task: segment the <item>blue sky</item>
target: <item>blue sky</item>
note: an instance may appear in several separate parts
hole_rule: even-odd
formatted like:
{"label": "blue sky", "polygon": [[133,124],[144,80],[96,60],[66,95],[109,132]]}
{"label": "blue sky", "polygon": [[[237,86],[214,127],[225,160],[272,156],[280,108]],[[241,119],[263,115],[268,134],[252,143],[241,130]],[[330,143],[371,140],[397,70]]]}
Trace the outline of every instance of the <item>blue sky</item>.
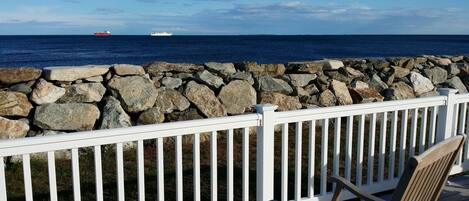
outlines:
{"label": "blue sky", "polygon": [[177,34],[213,34],[217,35],[244,34],[469,34],[469,1],[463,0],[331,0],[288,1],[265,0],[1,0],[0,11],[0,35],[31,34],[88,34],[98,31],[109,30],[116,34],[127,34],[134,35],[147,34],[152,31],[168,31]]}

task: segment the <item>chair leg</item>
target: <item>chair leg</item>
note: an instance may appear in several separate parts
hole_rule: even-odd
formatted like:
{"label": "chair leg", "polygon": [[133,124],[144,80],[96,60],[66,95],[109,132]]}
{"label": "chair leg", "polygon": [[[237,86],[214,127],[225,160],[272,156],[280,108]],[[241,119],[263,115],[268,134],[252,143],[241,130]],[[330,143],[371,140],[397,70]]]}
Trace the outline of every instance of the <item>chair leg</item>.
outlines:
{"label": "chair leg", "polygon": [[339,183],[337,183],[332,199],[332,201],[340,201],[340,195],[342,191],[343,187],[344,186]]}

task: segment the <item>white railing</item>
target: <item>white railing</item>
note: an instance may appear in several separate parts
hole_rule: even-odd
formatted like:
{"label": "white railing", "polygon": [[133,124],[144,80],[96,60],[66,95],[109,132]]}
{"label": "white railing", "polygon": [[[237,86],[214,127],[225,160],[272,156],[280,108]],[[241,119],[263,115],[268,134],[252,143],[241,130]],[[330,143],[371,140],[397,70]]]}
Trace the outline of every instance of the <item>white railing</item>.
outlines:
{"label": "white railing", "polygon": [[[79,150],[91,146],[94,151],[96,199],[103,200],[103,186],[101,156],[101,146],[116,144],[117,190],[118,200],[125,200],[123,144],[131,142],[137,142],[138,200],[145,200],[144,141],[156,140],[157,196],[158,200],[165,200],[164,180],[163,138],[175,138],[175,146],[176,200],[183,200],[183,197],[192,196],[194,200],[201,200],[201,194],[209,193],[212,200],[218,200],[217,143],[218,135],[226,136],[226,196],[229,201],[234,199],[234,156],[234,130],[241,130],[242,168],[241,184],[242,188],[241,200],[249,200],[250,189],[249,160],[249,149],[256,149],[256,200],[329,200],[334,186],[328,183],[328,177],[332,175],[340,175],[367,191],[373,193],[389,190],[395,187],[409,157],[421,153],[439,141],[459,133],[469,133],[469,121],[468,112],[469,94],[455,94],[456,90],[440,89],[440,96],[397,101],[393,101],[281,112],[275,112],[275,105],[258,105],[256,114],[161,124],[118,129],[94,131],[60,135],[0,141],[0,200],[7,200],[7,185],[4,162],[7,157],[21,155],[23,162],[23,176],[26,201],[33,200],[33,193],[31,177],[30,154],[47,152],[50,200],[57,200],[55,157],[54,152],[60,150],[71,150],[74,200],[81,200],[79,160]],[[192,136],[193,195],[183,195],[183,159],[182,136]],[[205,148],[210,150],[210,192],[202,192],[200,169],[200,133],[211,133],[210,146]],[[459,159],[455,164],[451,174],[459,173],[469,169],[469,142],[465,148]],[[251,127],[256,127],[256,147],[249,147],[250,131]],[[294,177],[289,179],[289,172],[294,172]],[[294,158],[289,155],[290,151],[295,151]],[[291,143],[290,137],[295,137],[295,143]],[[351,198],[352,194],[345,194],[345,198]],[[281,191],[273,191],[276,185]],[[275,153],[279,153],[279,158],[275,159]]]}

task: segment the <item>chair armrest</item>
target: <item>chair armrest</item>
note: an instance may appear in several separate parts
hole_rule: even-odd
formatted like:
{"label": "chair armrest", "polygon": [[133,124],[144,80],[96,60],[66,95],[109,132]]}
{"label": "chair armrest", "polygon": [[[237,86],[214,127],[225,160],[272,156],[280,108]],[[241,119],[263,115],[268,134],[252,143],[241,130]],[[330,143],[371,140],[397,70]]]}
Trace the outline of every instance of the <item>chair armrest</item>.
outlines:
{"label": "chair armrest", "polygon": [[333,196],[332,200],[335,201],[339,201],[341,191],[345,188],[353,194],[362,199],[368,201],[386,201],[382,199],[362,191],[356,186],[347,180],[339,176],[331,176],[330,179],[333,183],[336,183],[336,187]]}

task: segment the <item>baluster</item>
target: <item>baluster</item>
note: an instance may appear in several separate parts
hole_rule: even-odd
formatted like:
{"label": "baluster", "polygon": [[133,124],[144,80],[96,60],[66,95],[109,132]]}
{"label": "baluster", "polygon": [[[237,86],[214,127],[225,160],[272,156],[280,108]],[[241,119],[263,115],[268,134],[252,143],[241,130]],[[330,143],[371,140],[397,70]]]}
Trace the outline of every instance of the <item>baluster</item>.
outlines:
{"label": "baluster", "polygon": [[415,154],[416,145],[417,133],[417,129],[418,109],[416,108],[414,109],[412,109],[411,129],[410,144],[410,148],[409,157],[414,156]]}
{"label": "baluster", "polygon": [[437,112],[437,108],[439,107],[436,106],[432,107],[430,115],[430,122],[428,144],[428,148],[432,147],[435,141],[436,135],[436,125],[438,110]]}
{"label": "baluster", "polygon": [[158,170],[157,174],[158,197],[158,201],[163,201],[165,200],[164,191],[164,155],[163,150],[164,152],[163,142],[163,138],[158,138],[157,141],[157,170]]}
{"label": "baluster", "polygon": [[194,181],[194,201],[200,201],[201,197],[200,182],[200,135],[199,133],[195,133],[194,135],[193,148],[193,163],[194,169],[193,167]]}
{"label": "baluster", "polygon": [[53,201],[57,201],[57,194],[56,175],[55,160],[55,156],[54,151],[49,151],[48,153],[47,151],[48,165],[49,182],[50,196],[50,200]]}
{"label": "baluster", "polygon": [[216,201],[218,200],[217,197],[217,131],[213,131],[211,137],[211,199],[212,201]]}
{"label": "baluster", "polygon": [[[334,137],[333,154],[334,152],[333,159],[333,175],[339,175],[339,168],[340,146],[340,141],[341,123],[341,117],[337,117],[336,119],[335,117]],[[334,185],[334,190],[335,188],[335,183]]]}
{"label": "baluster", "polygon": [[138,197],[139,201],[145,201],[145,190],[144,171],[144,147],[143,140],[138,140],[137,143],[137,158],[138,178]]}
{"label": "baluster", "polygon": [[369,135],[368,152],[368,158],[367,177],[367,184],[370,185],[373,183],[373,176],[374,160],[375,150],[376,124],[376,113],[372,113],[371,116],[369,131]]}
{"label": "baluster", "polygon": [[243,172],[242,170],[243,178],[243,199],[241,200],[245,201],[249,201],[249,128],[244,128],[243,131]]}
{"label": "baluster", "polygon": [[5,171],[5,164],[4,157],[0,157],[0,200],[7,200],[6,182]]}
{"label": "baluster", "polygon": [[[25,154],[22,156],[23,162],[23,168],[24,182],[25,196],[25,200],[28,201],[33,201],[33,197],[32,184],[31,175],[30,156],[29,154]],[[77,197],[75,195],[75,201],[77,201]]]}
{"label": "baluster", "polygon": [[182,136],[178,135],[177,137],[176,135],[176,200],[179,201],[183,201],[183,178],[182,153]]}
{"label": "baluster", "polygon": [[282,126],[282,130],[281,149],[281,200],[283,201],[287,201],[288,199],[288,123],[284,123]]}
{"label": "baluster", "polygon": [[295,200],[300,200],[301,198],[301,173],[302,167],[301,169],[302,151],[302,123],[297,121],[296,126],[296,146],[295,151],[296,149],[295,164]]}
{"label": "baluster", "polygon": [[382,114],[381,125],[379,148],[378,169],[378,181],[379,183],[383,182],[384,178],[385,157],[386,141],[387,135],[386,131],[387,127],[387,112],[383,112]]}
{"label": "baluster", "polygon": [[426,138],[425,140],[427,133],[427,123],[428,109],[426,106],[424,109],[423,107],[423,112],[421,120],[420,129],[419,147],[419,154],[423,153],[425,150],[425,146]]}
{"label": "baluster", "polygon": [[356,184],[359,188],[362,184],[362,175],[363,155],[363,149],[364,139],[365,119],[365,115],[360,115],[359,121],[358,134],[357,151],[356,178]]}
{"label": "baluster", "polygon": [[398,115],[399,111],[394,111],[392,112],[391,127],[390,146],[389,151],[389,168],[388,177],[389,179],[393,179],[395,174],[394,173],[395,162],[395,158],[397,139],[397,133]]}
{"label": "baluster", "polygon": [[124,177],[124,172],[123,153],[123,145],[122,143],[118,143],[117,142],[116,147],[117,173],[117,180],[118,196],[118,200],[120,201],[124,201],[125,199]]}
{"label": "baluster", "polygon": [[329,121],[328,119],[324,119],[322,123],[323,123],[322,128],[322,137],[321,156],[321,170],[320,189],[321,195],[325,195],[327,190],[327,168],[328,160],[327,156],[328,152],[328,131]]}
{"label": "baluster", "polygon": [[227,149],[227,178],[228,176],[227,183],[228,190],[227,194],[228,198],[227,200],[229,201],[233,201],[234,197],[233,186],[234,182],[233,181],[233,164],[234,160],[233,155],[233,130],[231,129],[228,130]]}
{"label": "baluster", "polygon": [[95,146],[94,147],[94,159],[95,169],[96,191],[96,197],[97,201],[103,201],[103,190],[102,171],[101,146],[99,145]]}
{"label": "baluster", "polygon": [[316,120],[313,120],[309,121],[310,126],[308,131],[309,135],[309,150],[308,155],[309,153],[308,160],[308,187],[308,197],[312,198],[313,196],[314,198],[314,179],[315,159],[315,146]]}
{"label": "baluster", "polygon": [[353,116],[348,116],[347,119],[347,123],[346,142],[346,146],[345,151],[346,149],[345,160],[345,179],[349,180],[350,182],[351,178],[351,171],[352,151],[353,127]]}
{"label": "baluster", "polygon": [[403,110],[403,112],[401,122],[400,144],[399,161],[399,166],[398,168],[399,176],[403,173],[404,169],[404,165],[406,158],[405,152],[406,150],[406,144],[407,126],[408,110]]}

